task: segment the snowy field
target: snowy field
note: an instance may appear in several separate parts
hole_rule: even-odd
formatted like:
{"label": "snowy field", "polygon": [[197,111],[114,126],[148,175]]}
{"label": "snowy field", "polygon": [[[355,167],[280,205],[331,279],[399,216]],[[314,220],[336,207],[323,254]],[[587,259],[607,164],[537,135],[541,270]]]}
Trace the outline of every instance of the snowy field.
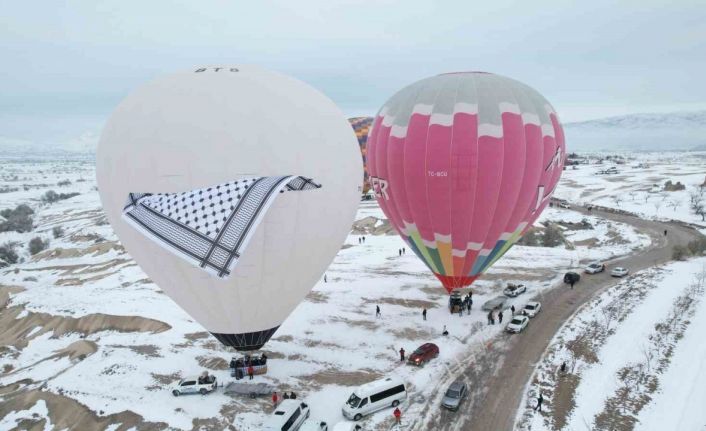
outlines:
{"label": "snowy field", "polygon": [[[85,412],[115,430],[145,421],[157,428],[191,429],[201,427],[220,429],[256,430],[272,410],[268,398],[254,400],[225,395],[221,390],[207,396],[173,397],[167,387],[179,378],[209,369],[222,382],[231,382],[226,365],[234,353],[219,344],[154,285],[123,250],[101,212],[92,163],[86,160],[54,162],[3,160],[0,178],[0,209],[10,209],[24,203],[35,209],[33,232],[0,232],[0,244],[13,243],[20,262],[0,270],[0,306],[8,299],[0,315],[0,430],[27,421],[48,421],[58,428],[69,426],[76,411]],[[553,248],[515,246],[474,287],[474,309],[470,316],[449,315],[446,294],[436,279],[412,253],[399,257],[398,250],[405,246],[397,236],[366,234],[365,244],[358,244],[363,229],[372,232],[387,222],[375,202],[363,202],[356,219],[373,220],[370,228],[355,228],[327,271],[327,283],[320,281],[264,348],[269,357],[269,373],[255,379],[273,384],[279,392],[293,390],[310,404],[313,418],[335,423],[342,420],[341,407],[355,386],[394,373],[408,381],[411,395],[403,407],[405,422],[413,429],[419,412],[452,365],[499,334],[502,327],[485,325],[485,314],[478,309],[483,302],[500,294],[507,282],[521,282],[528,286],[528,293],[507,303],[518,306],[553,285],[564,272],[593,260],[606,260],[649,244],[649,238],[624,225],[556,208],[548,209],[540,221],[558,224],[567,242]],[[397,351],[403,346],[408,353],[429,340],[440,346],[440,357],[419,370],[399,363]],[[383,411],[361,421],[367,429],[388,429],[392,423],[391,411]],[[49,241],[49,249],[31,256],[26,245],[36,235]],[[49,204],[40,199],[49,190],[80,195]],[[563,196],[569,186],[563,181],[557,192]],[[428,321],[422,321],[421,309],[428,308]],[[375,318],[375,305],[382,308],[382,318]],[[59,225],[63,231],[57,238],[52,230]],[[445,324],[451,336],[440,336]]]}
{"label": "snowy field", "polygon": [[[706,207],[706,187],[698,187],[706,183],[706,152],[680,152],[678,153],[630,153],[610,155],[612,159],[604,159],[600,164],[596,163],[607,155],[581,154],[582,160],[589,163],[575,166],[568,166],[562,177],[554,196],[579,205],[591,204],[620,209],[641,215],[648,218],[667,220],[671,219],[698,224],[706,228],[706,223],[700,215],[695,214],[691,206],[691,195],[697,193]],[[680,183],[684,186],[683,190],[665,189],[665,184],[669,180],[673,184]],[[614,174],[600,174],[612,167],[618,171]]]}
{"label": "snowy field", "polygon": [[[652,268],[630,276],[584,306],[556,335],[527,388],[522,409],[518,412],[517,430],[604,430],[625,429],[648,430],[700,430],[706,428],[706,367],[703,335],[706,330],[706,303],[702,300],[706,286],[706,258],[699,258],[684,262],[676,262],[657,268]],[[544,399],[542,413],[534,411],[540,390]],[[567,367],[562,373],[562,363]]]}

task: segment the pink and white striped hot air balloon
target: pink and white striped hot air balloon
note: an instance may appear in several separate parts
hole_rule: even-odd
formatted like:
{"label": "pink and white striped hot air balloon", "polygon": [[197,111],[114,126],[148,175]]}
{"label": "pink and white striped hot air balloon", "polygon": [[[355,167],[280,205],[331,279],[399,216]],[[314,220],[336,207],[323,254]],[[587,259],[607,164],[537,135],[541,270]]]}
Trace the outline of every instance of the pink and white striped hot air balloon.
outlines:
{"label": "pink and white striped hot air balloon", "polygon": [[368,139],[368,168],[371,183],[381,207],[401,236],[441,281],[447,291],[469,285],[507,251],[534,222],[548,203],[563,170],[565,151],[564,133],[555,111],[546,99],[533,89],[515,80],[488,73],[464,72],[434,76],[409,85],[394,95],[377,114]]}

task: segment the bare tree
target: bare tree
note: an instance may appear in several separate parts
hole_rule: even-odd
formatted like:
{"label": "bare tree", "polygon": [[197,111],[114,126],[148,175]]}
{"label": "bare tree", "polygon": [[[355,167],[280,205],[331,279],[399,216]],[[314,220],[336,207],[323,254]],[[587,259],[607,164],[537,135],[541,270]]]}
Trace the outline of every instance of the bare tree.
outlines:
{"label": "bare tree", "polygon": [[694,214],[701,217],[702,221],[706,221],[706,200],[704,197],[703,190],[704,188],[700,187],[696,187],[696,189],[690,193],[690,208]]}
{"label": "bare tree", "polygon": [[611,196],[611,198],[615,205],[619,208],[622,201],[622,197],[618,194],[614,194],[616,195]]}
{"label": "bare tree", "polygon": [[667,203],[668,206],[673,208],[674,212],[676,212],[676,211],[681,204],[681,202],[676,200],[669,200]]}
{"label": "bare tree", "polygon": [[656,212],[656,214],[657,216],[662,205],[662,201],[655,201],[653,204],[655,208]]}
{"label": "bare tree", "polygon": [[634,201],[636,197],[637,193],[635,190],[632,190],[628,192],[629,197],[630,195],[631,201]]}

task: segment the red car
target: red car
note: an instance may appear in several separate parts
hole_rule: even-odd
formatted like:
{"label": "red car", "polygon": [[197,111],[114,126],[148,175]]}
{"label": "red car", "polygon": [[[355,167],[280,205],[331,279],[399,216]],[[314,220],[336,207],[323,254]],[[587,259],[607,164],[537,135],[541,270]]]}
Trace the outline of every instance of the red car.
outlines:
{"label": "red car", "polygon": [[434,358],[438,357],[439,353],[439,349],[437,345],[432,343],[425,343],[414,351],[408,358],[408,363],[413,365],[420,366],[424,365],[425,363]]}

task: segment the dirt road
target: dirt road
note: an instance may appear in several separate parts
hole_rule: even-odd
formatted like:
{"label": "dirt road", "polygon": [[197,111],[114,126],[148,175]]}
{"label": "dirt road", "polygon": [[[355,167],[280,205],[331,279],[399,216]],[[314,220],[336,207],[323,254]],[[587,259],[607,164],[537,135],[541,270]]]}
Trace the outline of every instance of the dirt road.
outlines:
{"label": "dirt road", "polygon": [[[618,282],[608,275],[609,270],[603,273],[592,275],[582,274],[582,279],[573,290],[562,284],[542,293],[539,299],[543,305],[541,314],[533,320],[523,334],[517,335],[504,334],[473,356],[472,362],[462,370],[459,376],[466,381],[470,389],[469,396],[460,412],[455,413],[444,411],[431,403],[436,397],[430,399],[427,415],[431,416],[424,429],[449,430],[504,431],[513,429],[515,418],[526,384],[531,377],[535,367],[552,338],[562,325],[578,308],[604,289]],[[609,262],[608,267],[619,265],[627,267],[633,272],[672,260],[672,246],[685,244],[702,235],[695,230],[676,223],[665,223],[641,219],[635,216],[619,214],[593,209],[591,215],[631,225],[640,232],[650,235],[653,243],[647,248]],[[586,213],[584,208],[575,208],[578,212]]]}

